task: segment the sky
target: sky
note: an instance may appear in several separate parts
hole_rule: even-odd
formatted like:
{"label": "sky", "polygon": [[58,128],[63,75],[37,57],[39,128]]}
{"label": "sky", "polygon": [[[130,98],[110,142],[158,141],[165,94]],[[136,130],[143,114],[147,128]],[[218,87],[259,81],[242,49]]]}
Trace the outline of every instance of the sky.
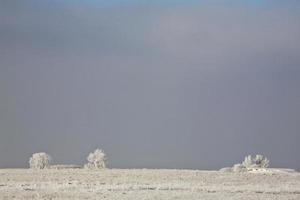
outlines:
{"label": "sky", "polygon": [[36,152],[48,152],[56,164],[85,164],[87,154],[97,148],[103,149],[107,154],[109,168],[166,168],[189,169],[217,169],[239,163],[248,154],[262,154],[270,158],[271,166],[300,169],[300,24],[300,1],[258,0],[253,1],[223,0],[182,1],[136,0],[44,0],[0,0],[0,167],[28,167],[29,156]]}

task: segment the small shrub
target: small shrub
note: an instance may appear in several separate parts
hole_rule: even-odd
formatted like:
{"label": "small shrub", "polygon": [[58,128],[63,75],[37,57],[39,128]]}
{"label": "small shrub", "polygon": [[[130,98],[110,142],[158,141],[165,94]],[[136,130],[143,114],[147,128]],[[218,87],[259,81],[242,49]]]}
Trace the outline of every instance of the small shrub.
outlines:
{"label": "small shrub", "polygon": [[51,156],[43,152],[39,153],[37,153],[33,154],[29,161],[30,168],[33,169],[40,169],[49,168],[51,160]]}
{"label": "small shrub", "polygon": [[249,168],[268,168],[269,166],[269,160],[265,157],[262,155],[257,155],[253,159],[251,155],[247,155],[249,156],[246,156],[242,164],[244,167]]}
{"label": "small shrub", "polygon": [[251,168],[253,166],[253,162],[252,157],[253,156],[249,155],[248,156],[247,155],[242,163],[242,165],[246,167],[247,168]]}
{"label": "small shrub", "polygon": [[107,158],[105,153],[100,149],[96,149],[94,152],[89,154],[87,158],[88,162],[89,163],[85,164],[84,168],[89,169],[102,169],[106,168],[106,162]]}
{"label": "small shrub", "polygon": [[267,158],[262,155],[256,155],[255,160],[254,158],[255,165],[261,168],[268,168],[269,166],[269,160]]}
{"label": "small shrub", "polygon": [[[257,170],[262,170],[269,167],[269,161],[267,158],[262,155],[257,155],[254,157],[251,156],[251,155],[247,155],[242,163],[243,164],[235,164],[233,167],[229,168],[223,168],[219,170],[222,172],[243,172]],[[259,168],[261,169],[258,169]]]}

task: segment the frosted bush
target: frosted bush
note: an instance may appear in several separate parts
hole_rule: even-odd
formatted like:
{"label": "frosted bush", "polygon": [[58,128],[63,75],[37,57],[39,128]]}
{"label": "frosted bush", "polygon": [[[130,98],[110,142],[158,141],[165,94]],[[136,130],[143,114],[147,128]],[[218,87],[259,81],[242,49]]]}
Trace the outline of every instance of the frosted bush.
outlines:
{"label": "frosted bush", "polygon": [[253,162],[252,157],[253,156],[249,155],[248,156],[247,155],[242,163],[242,165],[246,167],[247,168],[251,168],[252,167],[254,163]]}
{"label": "frosted bush", "polygon": [[256,155],[255,160],[255,164],[261,168],[268,168],[269,166],[269,160],[267,158],[262,155]]}
{"label": "frosted bush", "polygon": [[88,162],[84,167],[88,169],[102,169],[106,168],[106,162],[107,158],[105,153],[100,149],[96,149],[95,151],[89,154],[87,158]]}
{"label": "frosted bush", "polygon": [[269,167],[269,160],[265,157],[262,155],[257,155],[254,157],[251,156],[251,155],[247,155],[242,163],[243,164],[235,164],[233,167],[229,168],[223,168],[219,170],[222,172],[240,172],[253,171],[253,169],[257,169],[260,168],[264,169]]}
{"label": "frosted bush", "polygon": [[43,152],[39,153],[37,153],[33,154],[29,161],[30,168],[33,169],[40,169],[49,168],[51,160],[51,156]]}
{"label": "frosted bush", "polygon": [[244,166],[247,168],[268,168],[269,166],[269,160],[265,157],[262,155],[255,155],[257,156],[253,158],[251,157],[253,156],[249,155],[245,157],[245,159],[242,164]]}

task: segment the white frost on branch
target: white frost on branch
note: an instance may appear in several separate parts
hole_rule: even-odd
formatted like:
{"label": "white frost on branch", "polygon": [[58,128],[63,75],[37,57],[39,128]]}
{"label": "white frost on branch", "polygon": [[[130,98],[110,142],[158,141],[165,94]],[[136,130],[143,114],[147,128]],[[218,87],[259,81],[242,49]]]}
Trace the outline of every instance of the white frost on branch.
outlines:
{"label": "white frost on branch", "polygon": [[84,168],[89,169],[102,169],[106,168],[106,162],[107,158],[105,153],[100,149],[96,149],[95,151],[89,154],[87,158],[88,162],[89,163],[85,164]]}
{"label": "white frost on branch", "polygon": [[246,156],[242,164],[244,164],[242,165],[249,169],[254,168],[268,168],[269,166],[269,160],[265,157],[262,155],[257,155],[253,159],[251,155],[247,155],[249,156]]}
{"label": "white frost on branch", "polygon": [[31,169],[42,169],[49,168],[51,160],[51,156],[43,152],[39,152],[41,153],[37,153],[33,154],[29,161],[29,164]]}
{"label": "white frost on branch", "polygon": [[223,168],[219,170],[222,172],[247,172],[251,171],[264,170],[269,167],[269,160],[265,157],[262,155],[257,155],[254,157],[253,157],[250,155],[249,155],[245,157],[244,161],[240,164],[241,163],[236,164],[232,167],[228,168]]}

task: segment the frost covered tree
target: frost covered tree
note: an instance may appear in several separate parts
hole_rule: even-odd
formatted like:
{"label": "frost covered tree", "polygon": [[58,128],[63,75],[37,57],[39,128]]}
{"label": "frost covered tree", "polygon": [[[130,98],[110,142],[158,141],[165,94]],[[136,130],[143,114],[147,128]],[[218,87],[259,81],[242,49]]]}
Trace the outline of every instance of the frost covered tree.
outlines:
{"label": "frost covered tree", "polygon": [[251,155],[247,155],[241,165],[240,163],[234,165],[233,167],[223,168],[219,170],[222,172],[240,172],[253,171],[253,169],[257,169],[259,168],[264,169],[269,167],[269,160],[265,157],[262,155],[257,155],[254,157],[251,156]]}
{"label": "frost covered tree", "polygon": [[41,169],[48,168],[50,165],[51,160],[51,156],[43,152],[39,152],[41,153],[37,153],[33,154],[29,161],[30,168],[33,169]]}
{"label": "frost covered tree", "polygon": [[269,162],[270,162],[267,158],[262,155],[256,155],[255,160],[254,158],[255,165],[261,168],[268,168],[269,166]]}
{"label": "frost covered tree", "polygon": [[88,169],[102,169],[106,168],[106,162],[107,158],[105,153],[100,149],[96,149],[96,150],[88,155],[87,159],[88,163],[83,166]]}
{"label": "frost covered tree", "polygon": [[249,156],[246,156],[242,164],[244,166],[247,168],[268,168],[269,166],[269,160],[265,157],[262,155],[257,155],[253,159],[251,155],[247,155]]}
{"label": "frost covered tree", "polygon": [[249,155],[248,156],[247,155],[242,163],[242,165],[246,167],[247,168],[249,168],[253,166],[253,162],[252,157],[253,156]]}

